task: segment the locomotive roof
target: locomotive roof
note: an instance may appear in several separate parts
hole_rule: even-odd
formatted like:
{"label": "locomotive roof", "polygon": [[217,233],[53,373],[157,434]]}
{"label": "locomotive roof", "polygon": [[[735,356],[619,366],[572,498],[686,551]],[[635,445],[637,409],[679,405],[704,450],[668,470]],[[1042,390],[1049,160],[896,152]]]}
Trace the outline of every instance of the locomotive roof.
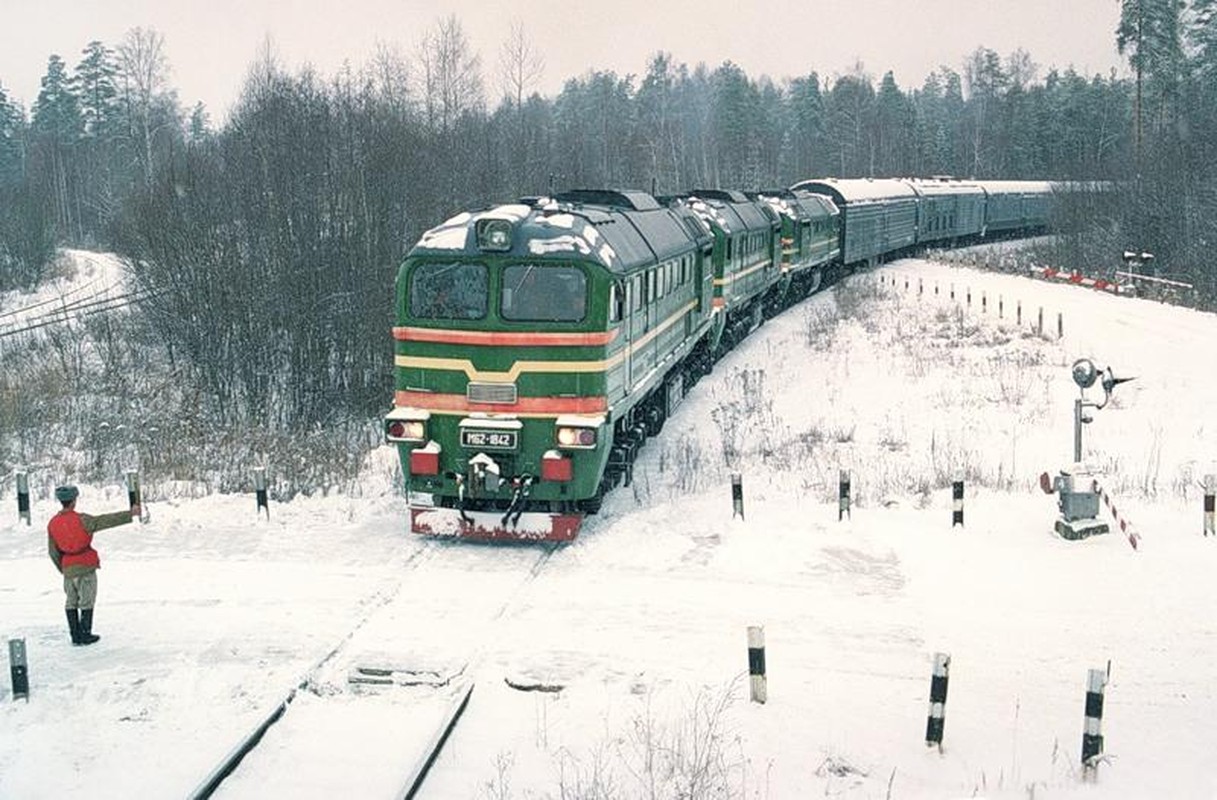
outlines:
{"label": "locomotive roof", "polygon": [[751,200],[738,191],[717,189],[696,190],[675,199],[685,205],[708,224],[719,228],[728,235],[751,230],[772,229],[778,224],[776,212],[765,202]]}
{"label": "locomotive roof", "polygon": [[916,193],[906,181],[895,179],[873,179],[869,178],[849,179],[826,178],[803,181],[789,187],[793,190],[803,190],[820,194],[826,194],[840,204],[856,203],[881,200],[904,199],[916,199]]}
{"label": "locomotive roof", "polygon": [[[663,207],[650,195],[642,192],[606,190],[576,190],[548,198],[535,198],[527,202],[502,205],[474,212],[463,212],[425,233],[408,255],[474,259],[494,256],[523,259],[544,257],[595,261],[613,272],[625,272],[689,252],[709,241],[709,230],[687,210]],[[510,221],[513,229],[509,250],[488,253],[478,248],[477,223],[489,219]]]}
{"label": "locomotive roof", "polygon": [[794,191],[783,189],[758,192],[758,197],[768,203],[778,213],[796,220],[820,219],[837,215],[840,211],[829,197],[804,191]]}

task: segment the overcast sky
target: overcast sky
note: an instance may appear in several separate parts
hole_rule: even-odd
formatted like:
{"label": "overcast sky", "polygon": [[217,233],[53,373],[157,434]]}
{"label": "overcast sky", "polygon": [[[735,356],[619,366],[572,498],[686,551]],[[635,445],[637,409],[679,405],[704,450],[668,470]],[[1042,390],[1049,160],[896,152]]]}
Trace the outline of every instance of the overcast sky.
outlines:
{"label": "overcast sky", "polygon": [[517,19],[546,61],[540,92],[555,95],[565,80],[593,68],[642,74],[650,54],[662,49],[687,64],[735,61],[753,78],[763,73],[779,79],[817,71],[823,78],[850,71],[859,60],[876,79],[890,68],[903,89],[918,86],[928,72],[943,64],[959,70],[965,55],[982,45],[1005,55],[1022,46],[1040,66],[1073,66],[1087,75],[1125,69],[1113,43],[1119,5],[1115,0],[739,0],[569,0],[563,4],[516,0],[53,0],[0,0],[0,85],[29,107],[36,97],[49,54],[57,53],[74,68],[86,43],[96,38],[113,47],[134,26],[152,27],[164,35],[172,72],[171,80],[186,107],[202,100],[217,120],[224,117],[238,93],[247,67],[268,35],[282,61],[292,68],[309,63],[328,75],[347,60],[358,66],[367,60],[377,42],[395,44],[411,55],[423,33],[445,14],[456,13],[482,61],[491,99],[499,95],[495,67],[505,31]]}

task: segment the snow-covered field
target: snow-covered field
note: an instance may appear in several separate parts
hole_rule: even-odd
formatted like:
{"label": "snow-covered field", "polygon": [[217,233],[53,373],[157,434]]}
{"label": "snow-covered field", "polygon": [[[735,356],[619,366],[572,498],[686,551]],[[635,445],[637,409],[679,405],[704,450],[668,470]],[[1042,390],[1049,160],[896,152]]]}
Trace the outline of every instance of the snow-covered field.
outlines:
{"label": "snow-covered field", "polygon": [[[1217,730],[1217,637],[1211,576],[1217,572],[1217,538],[1203,538],[1200,479],[1217,471],[1217,381],[1212,366],[1217,316],[1018,278],[906,259],[859,278],[853,290],[820,295],[761,328],[700,383],[641,459],[633,486],[617,490],[575,543],[554,551],[435,542],[405,533],[406,505],[394,488],[394,456],[384,448],[370,455],[358,497],[301,498],[258,518],[252,496],[153,501],[151,523],[104,531],[95,647],[71,647],[63,619],[60,581],[45,554],[46,497],[35,498],[33,527],[18,524],[10,480],[0,503],[0,637],[26,640],[31,688],[28,704],[0,687],[0,798],[188,797],[235,744],[303,682],[283,719],[217,793],[218,797],[387,797],[400,790],[414,759],[462,688],[475,685],[466,711],[429,775],[419,798],[729,797],[750,798],[1217,798],[1210,743]],[[1136,550],[1118,533],[1070,543],[1052,534],[1056,500],[1039,492],[1035,479],[1072,459],[1072,362],[1083,355],[1137,380],[1121,386],[1085,432],[1086,455],[1142,538]],[[1083,782],[1080,758],[1087,670],[1112,664],[1103,725],[1107,751],[1095,782]],[[932,657],[937,651],[952,656],[942,752],[924,745]],[[765,626],[769,702],[749,703],[746,629]],[[126,501],[116,484],[82,487],[82,511],[114,510]],[[851,518],[837,522],[837,475],[850,469],[855,503]],[[966,475],[965,527],[952,529],[950,479]],[[392,686],[350,682],[360,667],[397,668]],[[742,473],[747,519],[732,519],[730,474]],[[1028,331],[1043,306],[1046,335]]]}

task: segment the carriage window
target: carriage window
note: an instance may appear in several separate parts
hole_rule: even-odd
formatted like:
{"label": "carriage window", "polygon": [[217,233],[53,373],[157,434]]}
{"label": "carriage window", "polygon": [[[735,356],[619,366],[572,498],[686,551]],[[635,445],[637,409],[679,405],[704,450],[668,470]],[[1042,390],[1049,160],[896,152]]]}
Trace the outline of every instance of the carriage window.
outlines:
{"label": "carriage window", "polygon": [[574,266],[513,265],[504,268],[502,273],[501,314],[504,319],[510,320],[574,322],[585,318],[587,299],[587,282],[583,272]]}
{"label": "carriage window", "polygon": [[480,319],[486,317],[488,302],[488,275],[486,265],[474,263],[425,263],[418,266],[411,272],[408,293],[409,314],[413,317],[423,319]]}
{"label": "carriage window", "polygon": [[620,322],[624,317],[626,312],[625,285],[614,283],[610,288],[610,322]]}

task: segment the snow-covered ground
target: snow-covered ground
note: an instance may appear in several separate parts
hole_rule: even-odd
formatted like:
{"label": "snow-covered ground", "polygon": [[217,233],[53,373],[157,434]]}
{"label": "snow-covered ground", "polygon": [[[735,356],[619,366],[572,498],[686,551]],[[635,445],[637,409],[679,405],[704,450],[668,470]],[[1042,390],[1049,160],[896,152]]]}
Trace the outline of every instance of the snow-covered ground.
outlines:
{"label": "snow-covered ground", "polygon": [[[0,505],[0,637],[26,640],[31,690],[27,703],[0,687],[0,798],[188,797],[226,754],[300,684],[288,711],[255,752],[221,787],[217,797],[389,797],[401,788],[413,761],[464,687],[475,685],[467,709],[426,781],[419,798],[672,797],[805,798],[1214,798],[1217,790],[1209,743],[1217,732],[1217,638],[1211,576],[1217,572],[1217,538],[1203,538],[1200,478],[1217,470],[1216,316],[1031,280],[906,259],[859,278],[853,291],[821,294],[761,328],[699,384],[641,459],[633,486],[617,490],[575,543],[553,551],[429,541],[406,533],[407,506],[394,489],[394,456],[384,448],[370,455],[359,497],[300,498],[260,518],[249,495],[174,500],[168,487],[148,486],[152,522],[102,532],[97,646],[71,647],[63,619],[60,581],[45,554],[45,523],[55,504],[35,497],[33,527],[18,524],[10,480]],[[1052,533],[1056,499],[1040,493],[1035,479],[1072,459],[1072,362],[1083,355],[1138,380],[1122,385],[1086,430],[1086,454],[1142,538],[1137,550],[1120,533],[1067,542]],[[1107,751],[1095,782],[1082,782],[1080,758],[1087,670],[1112,664],[1103,724]],[[937,651],[952,657],[943,751],[924,745],[932,659]],[[768,703],[749,703],[746,629],[765,627]],[[126,501],[117,483],[82,487],[81,510],[113,510]],[[851,518],[837,522],[837,475],[850,469],[855,503]],[[952,528],[950,478],[966,475],[965,528]],[[747,519],[732,519],[730,474],[743,474]],[[359,667],[394,668],[391,686],[353,682]],[[1046,335],[1028,331],[1043,306]]]}
{"label": "snow-covered ground", "polygon": [[125,303],[126,291],[120,262],[111,255],[71,249],[63,251],[55,266],[55,276],[31,292],[0,292],[0,343],[6,336],[41,330],[50,323],[77,319]]}

